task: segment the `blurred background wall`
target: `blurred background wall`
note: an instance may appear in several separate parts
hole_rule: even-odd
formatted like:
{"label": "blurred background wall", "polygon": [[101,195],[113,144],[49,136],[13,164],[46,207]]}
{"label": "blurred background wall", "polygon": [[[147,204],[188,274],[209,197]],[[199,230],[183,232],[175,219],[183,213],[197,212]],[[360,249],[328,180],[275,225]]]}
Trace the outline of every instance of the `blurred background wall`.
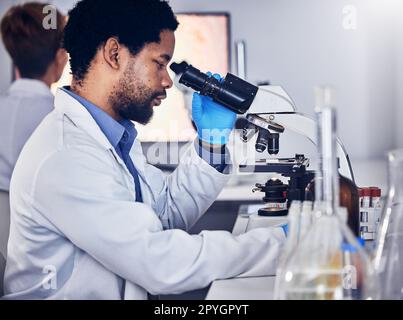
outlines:
{"label": "blurred background wall", "polygon": [[[313,116],[314,86],[320,84],[331,84],[337,89],[336,97],[339,120],[339,134],[353,160],[384,158],[385,152],[390,149],[403,146],[403,129],[401,125],[403,118],[403,92],[399,90],[403,83],[403,40],[402,33],[403,2],[398,0],[253,0],[171,0],[170,3],[176,12],[227,12],[231,15],[232,72],[236,72],[233,42],[237,40],[245,40],[247,50],[247,80],[254,82],[269,80],[272,84],[282,85],[295,101],[299,111]],[[11,66],[2,44],[0,44],[0,94],[5,92],[11,80]],[[74,5],[75,1],[71,0],[49,0],[65,13]],[[281,139],[282,147],[294,150],[301,145],[294,139]],[[0,4],[0,17],[10,5],[24,1],[2,0]]]}

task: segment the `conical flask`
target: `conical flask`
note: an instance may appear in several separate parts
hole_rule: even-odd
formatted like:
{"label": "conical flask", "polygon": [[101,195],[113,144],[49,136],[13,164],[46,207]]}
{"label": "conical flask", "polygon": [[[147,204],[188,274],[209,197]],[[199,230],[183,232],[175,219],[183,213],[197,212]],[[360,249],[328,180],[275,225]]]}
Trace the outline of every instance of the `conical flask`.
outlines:
{"label": "conical flask", "polygon": [[278,299],[285,299],[338,300],[343,299],[373,299],[377,283],[374,276],[375,273],[370,259],[347,225],[341,211],[345,215],[346,209],[340,210],[339,203],[339,184],[337,167],[336,144],[336,122],[334,108],[326,104],[318,114],[318,144],[320,164],[317,174],[321,178],[316,189],[316,202],[314,206],[314,214],[316,218],[311,228],[299,244],[294,254],[288,259],[281,275]]}
{"label": "conical flask", "polygon": [[393,151],[388,154],[388,168],[389,186],[388,197],[383,212],[383,219],[379,231],[379,235],[374,262],[375,268],[380,281],[380,298],[385,299],[403,299],[403,149]]}
{"label": "conical flask", "polygon": [[301,201],[294,200],[291,204],[288,214],[288,234],[287,239],[282,252],[279,258],[276,271],[277,276],[275,280],[274,298],[278,300],[279,289],[281,281],[283,277],[281,275],[287,260],[292,255],[298,244],[299,238],[300,225],[301,217]]}

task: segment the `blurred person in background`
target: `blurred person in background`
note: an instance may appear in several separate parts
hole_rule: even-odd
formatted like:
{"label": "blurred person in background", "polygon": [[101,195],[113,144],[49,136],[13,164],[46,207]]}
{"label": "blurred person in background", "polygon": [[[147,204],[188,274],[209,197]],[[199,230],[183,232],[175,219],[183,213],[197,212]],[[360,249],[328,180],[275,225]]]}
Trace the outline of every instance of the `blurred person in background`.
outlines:
{"label": "blurred person in background", "polygon": [[55,23],[53,28],[45,28],[44,22],[49,14],[46,8],[50,4],[31,2],[21,5],[17,5],[10,8],[1,20],[1,36],[5,47],[13,62],[16,81],[12,83],[5,96],[0,96],[0,229],[0,252],[5,256],[5,244],[8,238],[9,218],[9,212],[8,195],[11,176],[20,153],[27,140],[45,116],[54,109],[54,98],[49,87],[60,79],[68,59],[67,53],[61,46],[63,32],[66,22],[66,18],[54,8],[55,18]]}

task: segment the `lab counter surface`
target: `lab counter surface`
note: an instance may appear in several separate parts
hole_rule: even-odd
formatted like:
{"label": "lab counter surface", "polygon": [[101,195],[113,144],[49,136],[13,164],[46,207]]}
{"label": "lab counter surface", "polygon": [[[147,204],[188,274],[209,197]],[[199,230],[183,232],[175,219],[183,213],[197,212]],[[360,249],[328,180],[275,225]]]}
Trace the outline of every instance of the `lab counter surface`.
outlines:
{"label": "lab counter surface", "polygon": [[226,280],[219,280],[213,282],[207,295],[205,300],[272,300],[274,296],[274,290],[275,276],[270,277],[259,277],[241,278],[237,278]]}
{"label": "lab counter surface", "polygon": [[[271,300],[274,296],[274,290],[275,276],[268,276],[266,277],[259,277],[237,278],[214,281],[211,286],[206,297],[206,300]],[[259,204],[255,205],[241,205],[232,233],[238,235],[246,232],[249,230],[260,227],[276,226],[283,224],[287,221],[287,217],[273,217],[271,218],[261,217],[254,213],[260,208],[264,206],[264,204]]]}
{"label": "lab counter surface", "polygon": [[[270,300],[274,298],[274,290],[275,276],[262,277],[238,278],[214,281],[211,285],[205,300]],[[387,191],[387,174],[386,159],[380,160],[364,161],[353,163],[356,183],[359,186],[376,186],[382,189],[382,195],[385,196]],[[262,207],[262,203],[257,205],[241,205],[232,232],[235,236],[246,232],[251,229],[259,227],[275,226],[280,225],[286,222],[286,218],[282,217],[272,218],[268,219],[251,213],[256,212],[259,207]],[[228,185],[219,196],[219,200],[239,200],[243,201],[250,200],[262,200],[262,194],[258,193],[252,194],[251,190],[253,186],[249,177],[246,183],[239,185]]]}

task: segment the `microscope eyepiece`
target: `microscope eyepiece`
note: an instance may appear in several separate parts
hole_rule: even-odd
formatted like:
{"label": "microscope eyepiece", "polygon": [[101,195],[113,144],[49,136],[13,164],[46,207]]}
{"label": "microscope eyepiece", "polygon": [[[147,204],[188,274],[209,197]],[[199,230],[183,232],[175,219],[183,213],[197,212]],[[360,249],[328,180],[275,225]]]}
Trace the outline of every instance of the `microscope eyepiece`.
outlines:
{"label": "microscope eyepiece", "polygon": [[171,63],[170,69],[181,76],[178,82],[193,89],[200,92],[200,94],[211,97],[214,101],[219,103],[239,114],[244,114],[250,107],[259,88],[229,73],[221,81],[212,76],[203,73],[199,70],[183,61],[180,63]]}
{"label": "microscope eyepiece", "polygon": [[180,64],[172,63],[170,67],[172,71],[173,71],[177,74],[181,74],[180,83],[195,90],[200,92],[202,94],[203,89],[205,90],[209,90],[210,92],[203,95],[213,96],[219,88],[219,80],[213,77],[208,75],[201,72],[197,69],[190,65],[185,62],[181,62]]}
{"label": "microscope eyepiece", "polygon": [[[258,91],[257,87],[229,73],[228,73],[225,78],[220,80],[210,75],[204,73],[184,61],[180,63],[171,63],[170,69],[180,76],[179,83],[198,91],[202,95],[210,97],[215,101],[235,112],[239,114],[243,114],[247,112],[253,101]],[[255,147],[257,151],[261,153],[267,150],[269,154],[279,154],[279,133],[284,132],[284,127],[270,120],[266,119],[254,114],[248,114],[246,119],[239,118],[235,128],[242,129],[241,138],[243,142],[248,142],[258,131],[258,135]]]}
{"label": "microscope eyepiece", "polygon": [[189,65],[184,61],[180,63],[179,64],[174,62],[170,65],[170,69],[176,74],[181,74],[185,72]]}

